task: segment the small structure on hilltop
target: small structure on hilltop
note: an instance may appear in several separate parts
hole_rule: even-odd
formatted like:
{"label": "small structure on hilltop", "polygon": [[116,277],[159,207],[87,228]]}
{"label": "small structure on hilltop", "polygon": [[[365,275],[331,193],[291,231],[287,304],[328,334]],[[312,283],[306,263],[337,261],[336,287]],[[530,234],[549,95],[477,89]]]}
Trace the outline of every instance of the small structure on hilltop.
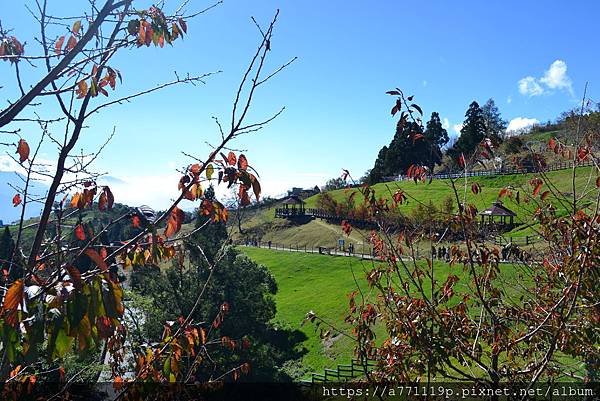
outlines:
{"label": "small structure on hilltop", "polygon": [[481,220],[481,225],[491,225],[502,226],[502,228],[506,228],[511,229],[514,225],[514,218],[517,214],[504,206],[500,200],[497,200],[492,206],[487,209],[480,212]]}
{"label": "small structure on hilltop", "polygon": [[287,218],[294,217],[305,216],[305,202],[297,195],[290,195],[282,202],[283,208],[277,208],[275,212],[275,217],[280,217]]}

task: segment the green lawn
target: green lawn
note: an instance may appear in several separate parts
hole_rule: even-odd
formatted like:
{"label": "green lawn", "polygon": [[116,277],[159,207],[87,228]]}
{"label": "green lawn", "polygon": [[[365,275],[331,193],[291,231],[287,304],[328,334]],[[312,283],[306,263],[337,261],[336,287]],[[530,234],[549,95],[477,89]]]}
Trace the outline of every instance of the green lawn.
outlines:
{"label": "green lawn", "polygon": [[[312,311],[348,334],[351,329],[344,321],[348,307],[348,294],[355,290],[357,282],[365,294],[369,294],[364,271],[370,268],[372,262],[360,260],[356,258],[340,257],[241,247],[242,251],[258,263],[266,266],[274,276],[278,285],[278,292],[275,297],[277,308],[275,323],[293,329],[299,329],[308,337],[302,345],[308,351],[304,356],[302,362],[308,373],[315,372],[322,372],[324,368],[331,368],[339,364],[348,363],[353,356],[354,343],[351,339],[340,335],[329,341],[322,341],[313,324],[308,323],[302,327],[300,326],[308,311]],[[514,285],[515,282],[531,282],[531,278],[521,274],[516,266],[502,265],[501,280],[505,282],[503,286],[515,300],[527,290]],[[466,275],[461,266],[450,267],[448,264],[435,261],[434,266],[434,275],[438,283],[444,282],[449,272],[460,276]],[[424,285],[426,292],[429,286]]]}
{"label": "green lawn", "polygon": [[[527,204],[523,201],[525,192],[531,193],[532,188],[528,181],[539,174],[518,174],[516,175],[507,175],[472,177],[468,178],[468,183],[465,190],[465,181],[461,179],[455,180],[461,202],[466,195],[466,202],[474,204],[479,211],[486,209],[497,199],[501,189],[509,186],[522,191],[520,204],[505,197],[502,202],[517,214],[516,223],[531,223],[531,214],[535,208],[534,203]],[[391,200],[392,194],[398,189],[403,190],[409,198],[408,202],[398,207],[407,214],[414,209],[418,203],[428,204],[431,200],[437,207],[441,206],[445,198],[451,197],[456,205],[455,198],[450,180],[446,179],[438,179],[428,183],[420,183],[416,184],[412,181],[380,183],[372,187],[376,192],[376,196]],[[578,194],[594,189],[597,173],[590,167],[577,168],[576,186]],[[560,170],[547,173],[548,178],[560,192],[571,193],[572,181],[571,170]],[[343,189],[328,192],[336,201],[342,201],[352,193],[353,189]],[[317,207],[317,201],[319,194],[306,199],[306,208]],[[476,195],[471,192],[472,183],[477,183],[481,186],[482,192]],[[355,202],[362,202],[363,198],[360,193],[355,196]],[[555,203],[558,213],[565,208],[559,204]],[[547,190],[548,186],[544,185],[542,192]],[[595,192],[590,195],[595,197]]]}

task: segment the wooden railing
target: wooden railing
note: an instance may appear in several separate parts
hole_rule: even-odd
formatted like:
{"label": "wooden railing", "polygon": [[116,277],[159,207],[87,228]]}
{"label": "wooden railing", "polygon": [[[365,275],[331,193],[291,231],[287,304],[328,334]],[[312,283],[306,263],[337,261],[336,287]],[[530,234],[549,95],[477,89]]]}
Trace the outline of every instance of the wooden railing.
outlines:
{"label": "wooden railing", "polygon": [[318,383],[322,383],[332,381],[340,382],[341,381],[347,381],[364,375],[365,371],[371,371],[376,364],[374,360],[368,360],[364,363],[356,359],[352,359],[351,364],[340,364],[334,369],[324,369],[324,373],[312,373],[310,379],[306,382],[311,384]]}
{"label": "wooden railing", "polygon": [[[500,169],[484,170],[468,171],[466,174],[467,177],[504,175],[525,174],[529,174],[539,172],[545,172],[569,169],[573,167],[573,161],[569,161],[567,162],[561,162],[553,163],[541,168],[536,166],[532,166],[505,168]],[[461,178],[465,176],[465,171],[456,171],[454,172],[433,174],[433,179]],[[409,180],[413,179],[403,175],[393,176],[383,177],[384,182]],[[578,162],[576,166],[579,167],[584,167],[595,166],[594,162],[590,160]]]}

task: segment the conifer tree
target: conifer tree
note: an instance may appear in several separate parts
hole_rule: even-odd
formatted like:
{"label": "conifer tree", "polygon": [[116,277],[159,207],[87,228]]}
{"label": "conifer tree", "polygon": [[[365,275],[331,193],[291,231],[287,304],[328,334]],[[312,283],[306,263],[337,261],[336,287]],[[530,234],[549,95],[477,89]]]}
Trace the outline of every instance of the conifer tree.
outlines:
{"label": "conifer tree", "polygon": [[468,156],[472,154],[478,145],[486,136],[486,129],[485,122],[482,110],[477,102],[473,101],[470,105],[465,115],[465,120],[462,127],[460,136],[451,149],[448,150],[448,155],[455,159],[457,159],[462,154]]}

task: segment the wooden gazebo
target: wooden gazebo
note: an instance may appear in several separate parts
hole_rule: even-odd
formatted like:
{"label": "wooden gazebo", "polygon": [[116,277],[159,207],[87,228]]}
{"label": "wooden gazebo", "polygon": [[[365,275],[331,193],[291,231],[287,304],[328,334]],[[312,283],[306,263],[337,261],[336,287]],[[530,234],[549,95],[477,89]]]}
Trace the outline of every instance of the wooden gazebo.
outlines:
{"label": "wooden gazebo", "polygon": [[480,212],[479,214],[481,217],[481,224],[508,226],[510,227],[514,226],[514,218],[516,215],[514,212],[504,206],[500,200],[495,201],[491,207]]}
{"label": "wooden gazebo", "polygon": [[305,216],[305,203],[299,196],[295,195],[291,195],[282,202],[283,208],[276,209],[276,217],[282,217]]}

